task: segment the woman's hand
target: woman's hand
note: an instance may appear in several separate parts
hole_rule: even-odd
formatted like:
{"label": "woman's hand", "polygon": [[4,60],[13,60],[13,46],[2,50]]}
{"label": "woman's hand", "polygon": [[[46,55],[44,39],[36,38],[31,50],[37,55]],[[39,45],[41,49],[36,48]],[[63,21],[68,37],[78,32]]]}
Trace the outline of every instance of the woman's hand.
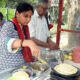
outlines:
{"label": "woman's hand", "polygon": [[38,56],[36,57],[40,58],[40,51],[36,44],[31,40],[24,40],[22,44],[23,47],[29,47],[31,49],[31,53],[35,56]]}

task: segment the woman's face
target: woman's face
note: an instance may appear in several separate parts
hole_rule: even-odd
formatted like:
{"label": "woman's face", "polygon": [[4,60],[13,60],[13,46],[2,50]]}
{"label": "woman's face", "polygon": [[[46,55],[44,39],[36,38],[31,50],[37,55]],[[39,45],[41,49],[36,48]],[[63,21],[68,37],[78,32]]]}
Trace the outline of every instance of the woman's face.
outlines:
{"label": "woman's face", "polygon": [[16,17],[18,21],[18,23],[19,23],[24,26],[28,24],[31,19],[32,13],[32,11],[30,10],[25,12],[19,13],[20,12],[16,11]]}

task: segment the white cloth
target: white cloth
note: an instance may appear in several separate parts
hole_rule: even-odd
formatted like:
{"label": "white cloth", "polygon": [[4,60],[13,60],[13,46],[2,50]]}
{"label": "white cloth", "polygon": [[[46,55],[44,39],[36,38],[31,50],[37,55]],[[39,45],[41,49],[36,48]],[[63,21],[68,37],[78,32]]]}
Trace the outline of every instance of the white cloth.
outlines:
{"label": "white cloth", "polygon": [[10,53],[16,53],[17,52],[19,48],[14,48],[13,50],[12,46],[13,42],[17,39],[13,38],[10,38],[12,39],[8,40],[7,44],[5,45],[7,45],[7,49],[9,52]]}
{"label": "white cloth", "polygon": [[29,27],[30,37],[34,37],[39,40],[45,42],[47,42],[47,39],[50,35],[48,31],[47,23],[45,17],[43,15],[42,19],[38,14],[36,10],[35,9],[34,14],[31,19],[31,20],[28,25]]}

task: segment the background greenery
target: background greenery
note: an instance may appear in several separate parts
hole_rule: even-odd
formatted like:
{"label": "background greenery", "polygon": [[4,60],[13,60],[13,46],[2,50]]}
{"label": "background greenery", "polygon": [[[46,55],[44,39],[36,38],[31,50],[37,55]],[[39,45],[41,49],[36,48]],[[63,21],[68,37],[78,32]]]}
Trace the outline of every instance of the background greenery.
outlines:
{"label": "background greenery", "polygon": [[[0,0],[0,12],[2,12],[4,16],[4,20],[8,20],[6,19],[11,20],[12,18],[13,16],[14,18],[15,13],[15,9],[17,4],[23,1],[25,1],[33,5],[34,6],[35,6],[38,0]],[[67,0],[65,0],[64,3],[63,7],[64,5],[64,14],[62,18],[63,18],[63,21],[65,25],[62,25],[63,30],[64,29],[65,29],[69,28],[67,26],[67,22],[68,8],[68,4]],[[51,22],[54,26],[51,30],[52,35],[54,32],[55,34],[57,30],[57,26],[58,12],[58,7],[55,7],[54,9],[54,13],[55,19]],[[49,13],[51,13],[50,11]]]}
{"label": "background greenery", "polygon": [[11,8],[15,8],[17,4],[23,1],[33,4],[34,4],[39,0],[0,0],[0,7],[6,7]]}
{"label": "background greenery", "polygon": [[[14,17],[15,13],[15,9],[12,9],[8,8],[8,20],[9,20],[13,19],[11,18]],[[6,20],[7,18],[7,8],[0,8],[0,12],[2,12],[4,16],[4,18],[2,19]]]}
{"label": "background greenery", "polygon": [[[4,19],[6,19],[7,14],[6,16],[7,10],[8,8],[8,19],[11,19],[14,15],[14,10],[15,12],[14,8],[15,9],[17,4],[23,1],[25,1],[33,5],[34,6],[35,6],[38,0],[0,0],[0,12],[2,12],[4,16]],[[67,20],[68,8],[68,2],[65,0],[64,3],[64,11],[63,20],[65,24],[67,24]],[[54,14],[55,18],[56,19],[52,20],[57,22],[58,14],[58,7],[55,7],[54,10]],[[10,8],[11,8],[11,9],[10,10]],[[50,11],[50,13],[51,13],[51,12]]]}
{"label": "background greenery", "polygon": [[0,12],[2,12],[4,16],[4,20],[8,20],[12,19],[13,16],[14,18],[15,13],[15,9],[18,3],[19,3],[23,1],[30,3],[30,4],[35,5],[37,2],[37,0],[0,0]]}

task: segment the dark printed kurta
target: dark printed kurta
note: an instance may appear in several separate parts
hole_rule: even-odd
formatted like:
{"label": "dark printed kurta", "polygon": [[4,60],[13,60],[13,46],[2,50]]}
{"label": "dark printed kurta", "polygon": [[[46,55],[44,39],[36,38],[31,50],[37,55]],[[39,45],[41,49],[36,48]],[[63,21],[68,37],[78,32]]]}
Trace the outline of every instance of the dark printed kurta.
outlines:
{"label": "dark printed kurta", "polygon": [[16,39],[20,38],[18,36],[18,32],[16,31],[12,22],[6,22],[3,26],[0,32],[0,72],[7,69],[15,67],[24,63],[26,61],[24,61],[21,49],[20,47],[17,51],[16,50],[13,54],[13,52],[9,52],[6,48],[6,46],[8,39],[14,39],[12,38]]}

